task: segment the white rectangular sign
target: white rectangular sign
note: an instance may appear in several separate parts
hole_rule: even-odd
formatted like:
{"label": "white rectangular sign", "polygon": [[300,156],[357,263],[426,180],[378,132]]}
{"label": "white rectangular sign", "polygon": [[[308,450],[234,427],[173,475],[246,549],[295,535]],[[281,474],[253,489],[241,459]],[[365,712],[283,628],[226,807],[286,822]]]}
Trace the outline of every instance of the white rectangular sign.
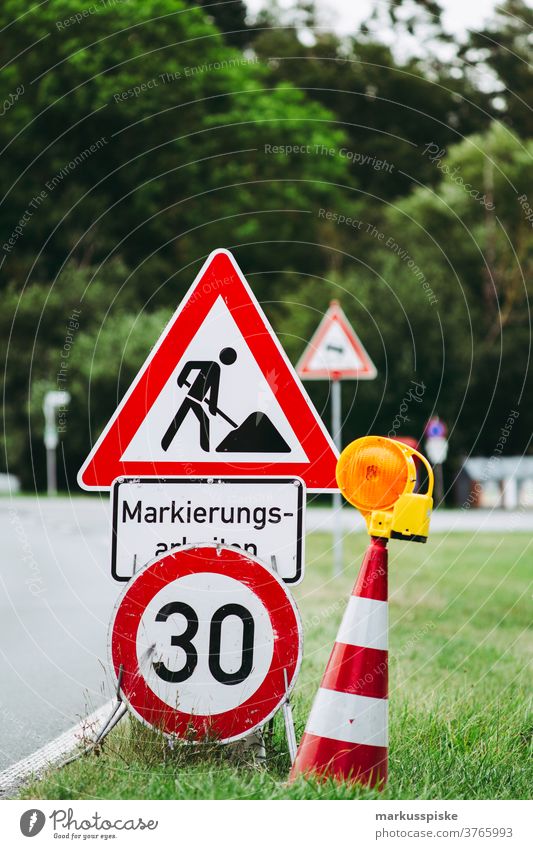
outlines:
{"label": "white rectangular sign", "polygon": [[193,477],[173,478],[123,477],[116,480],[112,488],[113,508],[112,573],[115,580],[126,581],[146,563],[174,548],[194,543],[220,543],[233,546],[258,557],[270,566],[274,566],[285,583],[296,584],[302,580],[304,568],[303,546],[304,542],[305,483],[298,477],[263,478],[244,477],[204,478]]}

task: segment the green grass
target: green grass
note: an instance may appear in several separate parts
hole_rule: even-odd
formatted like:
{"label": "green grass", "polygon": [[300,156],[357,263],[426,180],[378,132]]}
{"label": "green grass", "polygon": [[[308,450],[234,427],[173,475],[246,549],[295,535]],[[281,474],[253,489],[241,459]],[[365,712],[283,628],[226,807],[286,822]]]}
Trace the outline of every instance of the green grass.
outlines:
{"label": "green grass", "polygon": [[[392,541],[390,548],[391,633],[390,638],[390,780],[380,798],[404,799],[479,798],[528,798],[533,785],[532,752],[533,719],[529,711],[531,638],[530,536],[523,534],[435,534],[426,546]],[[108,738],[99,754],[86,756],[30,785],[21,794],[22,798],[279,799],[341,799],[378,797],[375,791],[328,782],[322,784],[302,779],[287,787],[288,762],[281,715],[277,715],[268,749],[267,769],[244,760],[224,746],[178,746],[171,750],[162,738],[134,720],[124,722]],[[293,699],[297,736],[301,736],[311,703],[327,661],[346,602],[362,558],[367,539],[361,535],[346,537],[345,554],[350,563],[341,579],[331,579],[330,536],[313,534],[308,541],[306,578],[296,592],[305,628],[304,662]]]}

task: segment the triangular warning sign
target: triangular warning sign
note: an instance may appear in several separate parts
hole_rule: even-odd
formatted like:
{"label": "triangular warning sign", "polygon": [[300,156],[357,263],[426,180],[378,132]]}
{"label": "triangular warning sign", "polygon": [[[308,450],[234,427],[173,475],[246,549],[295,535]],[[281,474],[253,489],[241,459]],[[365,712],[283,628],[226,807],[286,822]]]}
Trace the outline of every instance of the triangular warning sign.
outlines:
{"label": "triangular warning sign", "polygon": [[337,301],[332,301],[327,311],[305,350],[297,365],[297,372],[300,377],[307,379],[327,379],[331,380],[348,379],[374,379],[377,374],[374,364]]}
{"label": "triangular warning sign", "polygon": [[108,489],[116,477],[155,475],[299,475],[311,490],[336,489],[335,468],[338,454],[328,434],[236,262],[228,251],[216,250],[209,257],[78,474],[78,480],[83,489]]}

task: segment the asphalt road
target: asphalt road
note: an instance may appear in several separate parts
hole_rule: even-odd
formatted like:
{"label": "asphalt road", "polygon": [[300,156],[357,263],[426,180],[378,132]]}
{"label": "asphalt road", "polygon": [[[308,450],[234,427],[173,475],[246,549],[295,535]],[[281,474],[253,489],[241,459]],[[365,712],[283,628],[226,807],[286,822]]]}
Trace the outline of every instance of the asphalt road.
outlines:
{"label": "asphalt road", "polygon": [[0,662],[0,770],[29,754],[74,724],[109,698],[111,690],[106,661],[107,630],[113,605],[121,586],[111,579],[109,564],[109,509],[107,500],[80,498],[51,500],[21,497],[0,499]]}
{"label": "asphalt road", "polygon": [[[110,533],[110,511],[107,497],[45,499],[19,497],[0,499],[0,531],[2,543],[0,561],[0,770],[31,753],[77,722],[112,696],[112,686],[107,667],[107,631],[113,605],[122,587],[111,579],[109,561]],[[500,532],[533,531],[533,511],[506,513],[502,511],[438,511],[432,521],[432,531],[472,530]],[[307,510],[307,531],[331,530],[332,514],[327,507]],[[362,521],[355,510],[344,509],[341,519],[345,531],[362,529]]]}

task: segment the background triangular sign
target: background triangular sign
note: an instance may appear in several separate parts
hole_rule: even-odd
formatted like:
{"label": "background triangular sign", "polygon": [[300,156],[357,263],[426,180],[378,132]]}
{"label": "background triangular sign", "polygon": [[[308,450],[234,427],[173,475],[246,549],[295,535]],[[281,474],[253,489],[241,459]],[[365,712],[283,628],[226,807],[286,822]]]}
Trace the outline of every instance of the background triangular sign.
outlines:
{"label": "background triangular sign", "polygon": [[296,367],[298,375],[302,378],[310,380],[339,380],[346,379],[369,380],[377,376],[376,368],[358,336],[348,320],[338,301],[333,300],[302,355]]}

